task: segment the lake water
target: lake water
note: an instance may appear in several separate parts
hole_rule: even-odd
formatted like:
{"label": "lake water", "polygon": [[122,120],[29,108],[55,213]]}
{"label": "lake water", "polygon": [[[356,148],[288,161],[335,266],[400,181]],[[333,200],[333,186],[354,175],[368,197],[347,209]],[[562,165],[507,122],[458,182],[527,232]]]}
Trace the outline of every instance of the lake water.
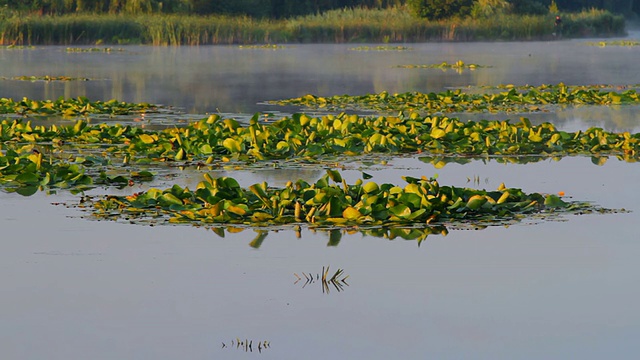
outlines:
{"label": "lake water", "polygon": [[[431,359],[632,359],[640,352],[639,336],[640,210],[640,166],[612,158],[598,167],[587,157],[572,157],[520,165],[478,160],[437,169],[418,157],[400,157],[370,165],[345,159],[343,175],[352,183],[366,170],[378,182],[402,183],[400,176],[439,175],[440,184],[494,189],[501,183],[530,192],[555,193],[563,190],[571,198],[631,212],[614,214],[570,215],[554,221],[531,221],[477,230],[470,227],[452,227],[447,236],[432,235],[418,247],[417,242],[344,233],[338,243],[326,233],[302,229],[300,238],[294,230],[271,231],[258,248],[254,229],[239,232],[184,226],[147,226],[89,220],[87,213],[57,204],[77,201],[77,197],[63,192],[50,196],[40,193],[28,198],[0,192],[0,353],[4,359]],[[292,112],[262,102],[305,95],[361,94],[375,92],[440,91],[446,88],[506,84],[539,85],[544,83],[640,85],[637,63],[640,47],[586,46],[587,39],[551,42],[505,43],[407,44],[411,51],[354,51],[355,45],[297,45],[278,50],[246,49],[230,46],[165,48],[131,46],[109,53],[67,53],[62,46],[0,51],[0,97],[48,99],[85,95],[91,99],[158,103],[179,108],[183,119],[219,112],[243,118],[257,112]],[[551,121],[570,131],[598,125],[610,131],[640,131],[640,108],[622,107],[580,107],[529,116],[538,121]],[[272,169],[222,170],[218,173],[238,177],[244,186],[264,180],[275,186],[300,177],[311,182],[324,174],[321,168],[280,171]],[[306,285],[302,273],[319,274],[326,265],[345,270],[348,286],[325,293],[319,281]],[[398,65],[459,61],[493,67],[459,73],[434,69],[400,69]],[[90,81],[32,82],[8,80],[19,75],[79,76]],[[186,171],[176,180],[194,186],[200,173]],[[236,338],[253,341],[251,351],[236,346]],[[143,189],[137,185],[120,192],[136,192]],[[497,117],[517,119],[519,115],[501,115]]]}

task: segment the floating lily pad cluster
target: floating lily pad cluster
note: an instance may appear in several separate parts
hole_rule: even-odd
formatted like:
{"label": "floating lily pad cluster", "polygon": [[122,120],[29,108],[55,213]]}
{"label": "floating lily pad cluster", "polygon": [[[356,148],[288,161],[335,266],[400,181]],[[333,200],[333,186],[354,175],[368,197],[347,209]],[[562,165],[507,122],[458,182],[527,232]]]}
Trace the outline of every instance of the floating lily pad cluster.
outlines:
{"label": "floating lily pad cluster", "polygon": [[516,218],[522,214],[563,209],[570,211],[589,210],[592,206],[582,203],[567,203],[557,195],[527,194],[520,189],[506,188],[503,184],[495,191],[489,191],[440,185],[435,179],[403,177],[408,184],[402,187],[391,184],[364,183],[360,181],[350,185],[335,170],[328,170],[326,175],[312,185],[300,179],[295,183],[290,182],[283,188],[273,188],[262,182],[243,189],[232,177],[213,178],[207,175],[194,191],[176,185],[166,190],[153,189],[129,196],[110,196],[95,202],[96,216],[104,218],[150,219],[166,220],[172,223],[194,223],[207,224],[226,223],[266,225],[280,224],[307,223],[318,226],[353,225],[381,226],[385,225],[418,223],[427,224],[444,221],[500,218]]}
{"label": "floating lily pad cluster", "polygon": [[413,49],[414,48],[403,46],[387,46],[381,45],[383,46],[360,46],[351,48],[348,50],[357,51],[412,51]]}
{"label": "floating lily pad cluster", "polygon": [[32,50],[36,48],[35,46],[27,45],[29,46],[17,45],[9,45],[5,46],[0,46],[0,49],[11,50],[26,50],[24,49]]}
{"label": "floating lily pad cluster", "polygon": [[590,46],[597,46],[601,47],[612,46],[618,46],[629,47],[640,46],[640,42],[633,40],[613,40],[609,41],[587,42],[586,44]]}
{"label": "floating lily pad cluster", "polygon": [[115,51],[119,52],[123,52],[126,50],[122,48],[119,48],[115,49],[110,47],[98,48],[92,47],[90,48],[66,48],[65,52],[70,53],[84,53],[88,52],[97,53],[110,53]]}
{"label": "floating lily pad cluster", "polygon": [[584,105],[640,104],[640,96],[634,88],[622,92],[608,91],[594,88],[576,87],[571,87],[560,84],[556,86],[544,86],[532,88],[523,91],[513,88],[508,91],[496,93],[467,93],[459,89],[428,93],[414,92],[391,94],[385,91],[377,94],[370,94],[358,96],[342,95],[327,97],[322,97],[309,94],[302,97],[269,102],[278,105],[292,105],[303,106],[308,108],[373,110],[390,112],[407,111],[415,111],[431,113],[468,112],[514,112],[543,111],[542,106],[553,105]]}
{"label": "floating lily pad cluster", "polygon": [[[48,82],[53,81],[87,81],[91,80],[87,78],[83,78],[64,76],[52,76],[47,75],[43,76],[19,76],[10,78],[11,80],[28,81],[44,81]],[[5,80],[7,78],[1,78]]]}
{"label": "floating lily pad cluster", "polygon": [[496,156],[545,155],[556,156],[585,154],[600,157],[612,155],[629,162],[637,160],[640,155],[640,134],[614,133],[595,128],[576,132],[558,131],[550,122],[535,126],[524,117],[517,125],[506,121],[462,122],[456,118],[438,117],[420,117],[416,112],[408,116],[390,117],[363,117],[344,114],[315,117],[299,114],[271,123],[259,123],[256,115],[246,127],[231,119],[223,119],[216,115],[184,127],[153,131],[130,126],[100,124],[91,126],[83,120],[68,126],[35,126],[18,120],[0,122],[0,136],[5,148],[16,148],[22,144],[43,144],[54,147],[87,144],[103,146],[101,152],[125,163],[138,164],[175,162],[184,163],[193,162],[212,165],[230,161],[254,162],[264,160],[306,158],[312,161],[320,156],[333,154],[348,155],[383,153],[393,154],[415,152],[434,155],[455,154],[459,156],[489,155]]}
{"label": "floating lily pad cluster", "polygon": [[488,67],[476,64],[466,64],[461,60],[460,60],[452,64],[444,62],[437,64],[430,64],[408,65],[400,65],[396,67],[400,68],[404,68],[411,69],[417,68],[438,69],[453,69],[457,70],[468,69],[473,70],[479,68]]}
{"label": "floating lily pad cluster", "polygon": [[[467,86],[461,89],[481,89],[485,90],[498,89],[506,89],[508,90],[515,89],[519,91],[528,91],[532,90],[543,91],[550,91],[554,88],[566,85],[561,84],[557,85],[543,85],[539,86],[527,85],[521,85],[517,86],[512,84],[501,84],[497,85]],[[622,91],[636,89],[640,88],[640,84],[621,84],[617,85],[609,84],[593,84],[587,85],[571,86],[572,91],[581,90],[617,91]]]}
{"label": "floating lily pad cluster", "polygon": [[[0,185],[6,190],[31,195],[37,191],[62,188],[77,192],[99,186],[125,186],[133,181],[152,180],[155,174],[139,169],[149,164],[157,166],[198,164],[214,166],[227,162],[244,163],[278,160],[319,162],[325,155],[341,155],[420,153],[422,158],[437,167],[453,154],[458,160],[480,155],[492,157],[590,155],[598,164],[609,155],[627,161],[636,161],[640,155],[640,134],[614,133],[598,128],[575,132],[558,131],[551,122],[535,126],[525,118],[514,124],[507,121],[463,121],[442,116],[425,116],[415,112],[406,112],[396,116],[364,116],[342,113],[315,117],[300,113],[266,124],[257,113],[247,124],[215,115],[180,127],[158,130],[129,126],[103,124],[93,125],[81,120],[67,126],[35,126],[18,118],[0,122]],[[553,211],[594,211],[589,204],[567,203],[556,195],[526,194],[518,189],[479,190],[441,186],[433,179],[406,178],[406,186],[358,182],[348,185],[337,172],[331,171],[313,185],[301,180],[275,189],[263,183],[241,188],[233,178],[207,178],[193,191],[176,185],[166,190],[153,189],[130,196],[110,196],[95,202],[96,216],[103,218],[166,221],[177,223],[264,225],[307,223],[315,227],[364,226],[374,229],[390,225],[428,224],[467,220],[484,221],[516,219],[525,214]],[[573,88],[557,85],[492,94],[471,95],[458,91],[420,95],[437,106],[499,106],[511,103],[637,103],[639,95],[633,90],[617,93],[596,88]],[[155,109],[150,104],[129,104],[116,101],[92,102],[85,98],[45,101],[0,99],[0,113],[63,115],[142,112]],[[406,236],[423,238],[440,228],[429,227],[427,232],[406,228]],[[377,94],[390,106],[406,95]],[[72,149],[93,148],[89,155],[79,154]],[[321,104],[324,98],[306,96]]]}
{"label": "floating lily pad cluster", "polygon": [[262,44],[260,45],[239,45],[238,48],[243,49],[254,49],[273,50],[279,50],[286,49],[287,47],[283,45],[271,44]]}
{"label": "floating lily pad cluster", "polygon": [[80,120],[71,126],[32,126],[19,120],[0,122],[0,139],[4,142],[83,144],[107,144],[118,145],[105,148],[104,152],[136,162],[163,161],[201,161],[207,164],[230,160],[247,161],[300,158],[315,158],[319,156],[334,154],[355,155],[369,153],[399,153],[416,152],[465,156],[485,154],[510,156],[538,154],[549,155],[615,155],[626,161],[635,161],[640,155],[640,134],[614,133],[595,128],[576,132],[558,131],[550,122],[535,126],[525,117],[518,124],[511,124],[508,120],[494,121],[463,122],[455,118],[439,117],[421,117],[416,112],[408,116],[388,117],[365,117],[343,114],[315,117],[299,114],[271,123],[259,123],[256,115],[246,127],[232,119],[223,119],[216,115],[181,128],[158,130],[145,130],[136,127],[104,124],[92,125]]}
{"label": "floating lily pad cluster", "polygon": [[65,99],[61,97],[54,101],[50,100],[35,100],[24,98],[18,101],[7,98],[0,98],[0,114],[37,115],[43,115],[48,116],[59,115],[71,117],[82,115],[97,114],[103,114],[122,115],[146,111],[155,109],[155,106],[145,103],[128,103],[115,100],[103,101],[91,101],[85,97],[80,97],[73,99]]}
{"label": "floating lily pad cluster", "polygon": [[77,156],[71,155],[65,156],[64,152],[52,153],[42,153],[33,143],[20,146],[5,145],[0,150],[0,183],[6,191],[15,192],[26,196],[34,194],[39,190],[51,191],[57,189],[67,189],[74,193],[81,192],[102,185],[122,187],[134,182],[153,180],[154,175],[147,171],[126,171],[124,175],[111,175],[110,169],[114,167],[110,158],[98,156]]}

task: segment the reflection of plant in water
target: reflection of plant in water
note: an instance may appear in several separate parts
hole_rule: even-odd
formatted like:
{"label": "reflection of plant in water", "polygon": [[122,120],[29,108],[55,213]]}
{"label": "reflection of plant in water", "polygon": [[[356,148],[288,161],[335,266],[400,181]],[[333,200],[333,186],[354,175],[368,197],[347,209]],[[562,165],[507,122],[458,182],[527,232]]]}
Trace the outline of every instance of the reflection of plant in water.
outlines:
{"label": "reflection of plant in water", "polygon": [[[550,160],[559,161],[564,157],[562,156],[549,156],[541,155],[539,156],[516,156],[512,157],[498,156],[424,156],[418,157],[418,160],[422,162],[431,164],[437,169],[443,168],[448,164],[467,164],[475,160],[479,160],[485,163],[493,161],[504,164],[524,164],[533,163]],[[595,165],[601,166],[605,164],[609,158],[609,156],[601,155],[595,155],[590,157],[592,163]],[[629,161],[623,156],[615,156],[620,161]],[[474,183],[476,183],[475,179],[474,177]],[[472,181],[470,178],[468,182]],[[479,178],[477,182],[479,185]],[[487,182],[488,178],[484,180]]]}
{"label": "reflection of plant in water", "polygon": [[328,294],[330,293],[330,284],[339,292],[343,291],[345,286],[350,286],[346,281],[349,277],[349,275],[344,275],[344,269],[339,269],[331,276],[329,276],[329,265],[325,269],[324,265],[320,274],[307,273],[301,272],[301,273],[306,281],[303,284],[302,281],[304,279],[296,273],[293,274],[297,279],[294,284],[302,283],[302,287],[303,289],[308,285],[319,282],[322,286],[323,293]]}
{"label": "reflection of plant in water", "polygon": [[[367,236],[387,239],[391,241],[399,239],[414,241],[420,246],[423,241],[430,235],[436,235],[447,236],[448,232],[447,227],[442,225],[429,225],[417,224],[414,226],[407,226],[403,227],[395,226],[364,227],[356,226],[342,228],[330,227],[317,227],[309,226],[308,229],[311,233],[326,233],[329,239],[326,245],[334,247],[339,245],[344,235],[350,235],[361,234]],[[300,225],[292,225],[294,226],[267,227],[243,226],[214,226],[209,229],[221,238],[226,238],[226,232],[233,234],[241,233],[252,228],[256,235],[248,245],[257,249],[261,247],[268,236],[271,232],[288,231],[294,231],[297,238],[302,238],[302,229]],[[477,225],[462,223],[455,223],[455,229],[469,229],[467,228],[479,229]],[[509,224],[507,220],[499,222],[495,221],[495,225],[502,225]],[[156,223],[147,219],[138,223]]]}
{"label": "reflection of plant in water", "polygon": [[258,351],[260,354],[264,350],[268,349],[271,345],[270,342],[265,340],[261,341],[255,341],[247,339],[243,340],[237,338],[230,341],[230,347],[224,342],[222,342],[222,349],[236,349],[248,352]]}
{"label": "reflection of plant in water", "polygon": [[[479,186],[481,181],[480,176],[478,175],[474,175],[473,178],[467,177],[467,183],[471,183],[473,180],[473,184],[476,186]],[[484,181],[485,184],[488,184],[489,180],[488,178],[485,178]]]}

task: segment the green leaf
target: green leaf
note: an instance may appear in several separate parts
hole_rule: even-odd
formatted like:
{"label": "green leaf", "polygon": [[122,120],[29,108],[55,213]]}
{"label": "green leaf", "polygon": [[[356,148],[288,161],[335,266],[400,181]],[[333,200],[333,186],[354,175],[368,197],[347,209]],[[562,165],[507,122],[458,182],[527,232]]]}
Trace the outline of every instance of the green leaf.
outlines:
{"label": "green leaf", "polygon": [[411,215],[411,211],[409,207],[405,205],[400,204],[389,209],[389,212],[394,215],[400,218],[406,218],[410,216]]}
{"label": "green leaf", "polygon": [[160,202],[165,204],[165,206],[169,205],[183,205],[183,204],[182,200],[181,200],[174,195],[170,193],[163,193],[158,199]]}
{"label": "green leaf", "polygon": [[141,134],[139,137],[139,138],[143,143],[147,144],[151,144],[155,142],[155,139],[151,136],[147,134]]}
{"label": "green leaf", "polygon": [[337,183],[343,182],[342,181],[342,177],[338,170],[327,169],[327,173],[330,179]]}
{"label": "green leaf", "polygon": [[548,207],[555,208],[563,208],[568,206],[568,203],[564,202],[560,197],[556,195],[550,194],[545,198],[544,205]]}
{"label": "green leaf", "polygon": [[438,128],[436,128],[431,131],[431,137],[435,139],[439,139],[445,136],[446,134],[447,133],[443,130]]}
{"label": "green leaf", "polygon": [[358,210],[353,207],[349,206],[344,210],[342,214],[343,218],[347,219],[348,220],[356,220],[363,215]]}
{"label": "green leaf", "polygon": [[30,185],[32,186],[25,186],[17,188],[16,191],[19,194],[23,196],[30,196],[35,194],[38,190],[38,186],[34,186]]}
{"label": "green leaf", "polygon": [[241,148],[241,144],[237,141],[231,138],[227,138],[223,141],[223,145],[229,152],[234,153],[238,153],[242,151]]}

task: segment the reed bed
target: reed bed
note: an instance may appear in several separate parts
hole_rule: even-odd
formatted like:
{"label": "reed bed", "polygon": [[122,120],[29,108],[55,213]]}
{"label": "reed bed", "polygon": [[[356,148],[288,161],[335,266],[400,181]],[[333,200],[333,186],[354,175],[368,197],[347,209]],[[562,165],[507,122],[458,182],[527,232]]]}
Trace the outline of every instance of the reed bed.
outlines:
{"label": "reed bed", "polygon": [[409,13],[401,8],[381,10],[349,9],[332,11],[322,14],[282,20],[255,19],[247,17],[169,15],[101,15],[83,14],[59,16],[36,16],[12,17],[0,19],[0,45],[55,45],[118,44],[187,45],[289,43],[351,43],[366,42],[389,43],[439,41],[526,40],[550,39],[558,35],[567,38],[595,36],[611,36],[623,34],[625,30],[624,18],[604,11],[592,10],[574,14],[563,14],[563,30],[556,35],[552,15],[532,16],[500,15],[489,19],[451,19],[443,21],[429,21],[412,17]]}

